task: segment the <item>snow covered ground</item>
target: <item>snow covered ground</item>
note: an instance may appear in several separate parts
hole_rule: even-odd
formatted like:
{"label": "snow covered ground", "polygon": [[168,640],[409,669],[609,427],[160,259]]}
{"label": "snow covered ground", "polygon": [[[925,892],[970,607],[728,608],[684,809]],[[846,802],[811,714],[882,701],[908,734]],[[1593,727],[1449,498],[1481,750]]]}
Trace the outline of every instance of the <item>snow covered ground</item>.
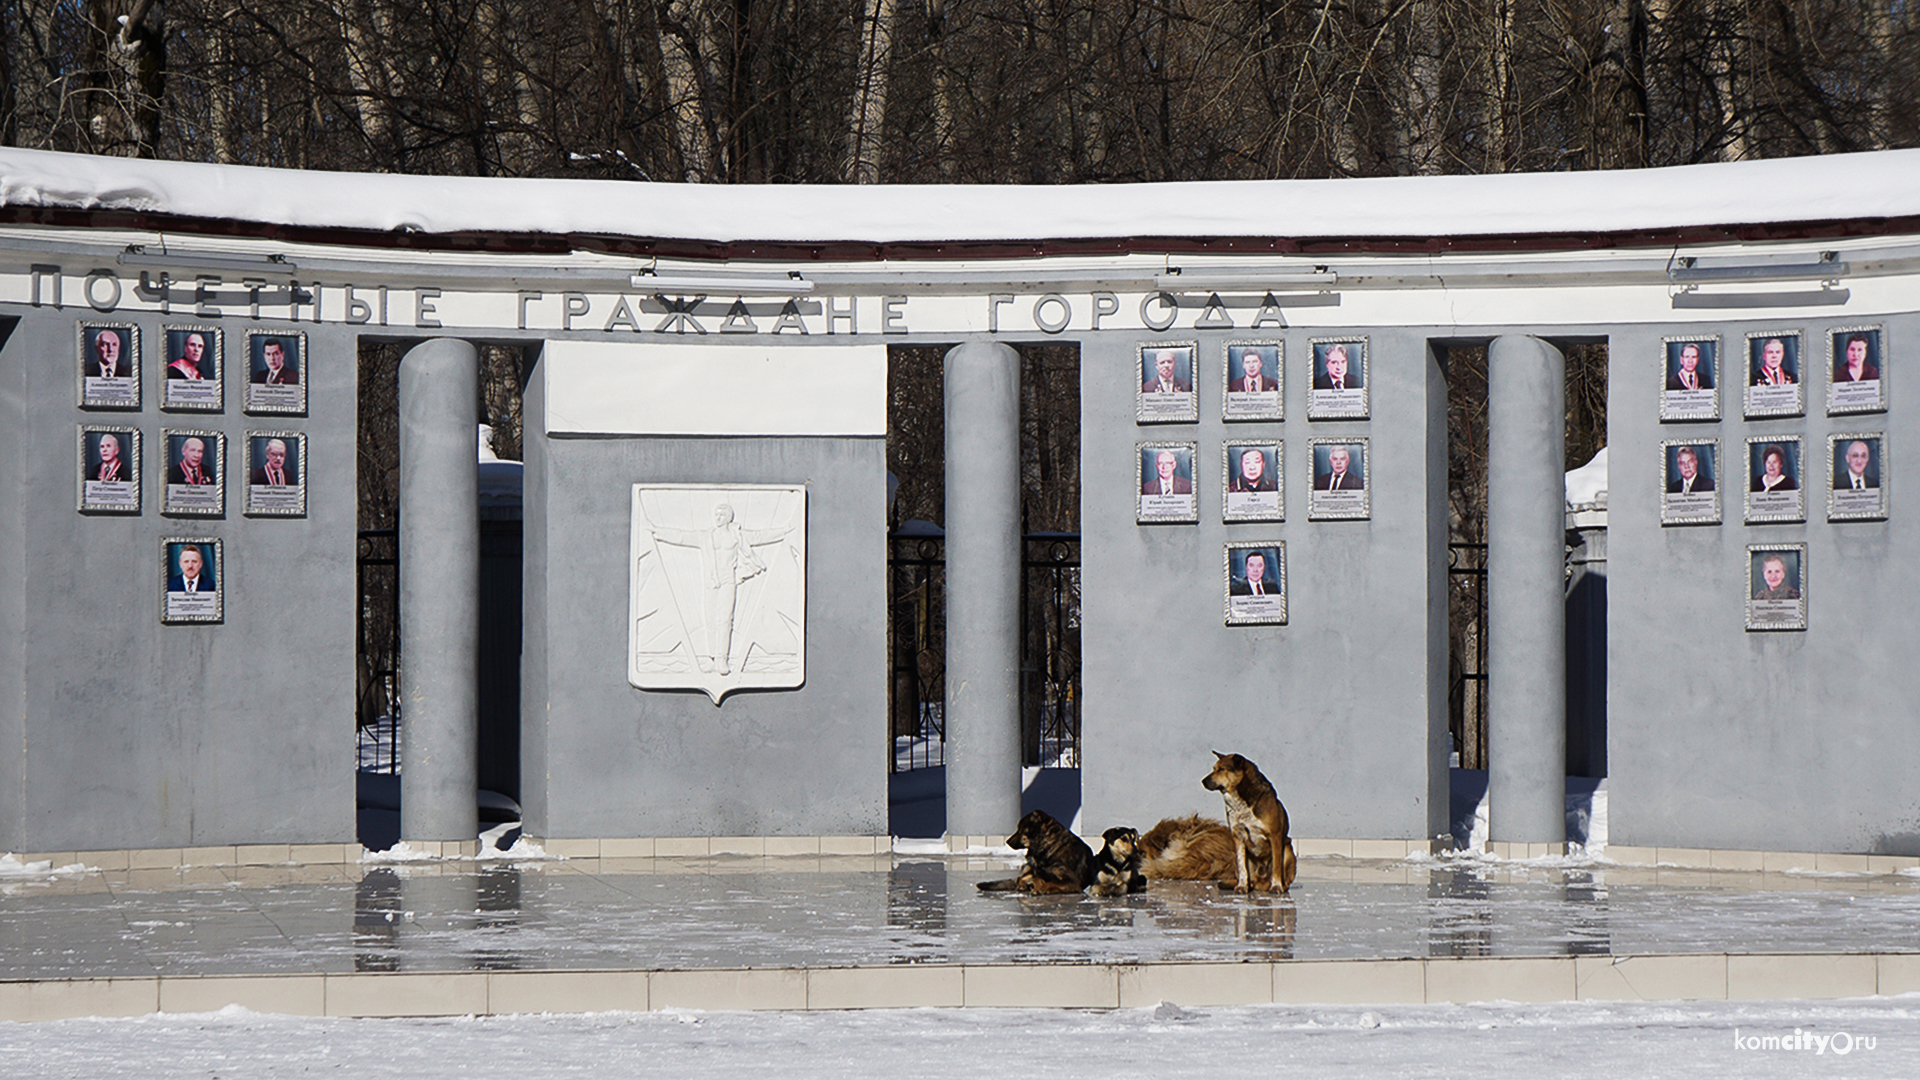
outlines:
{"label": "snow covered ground", "polygon": [[1804,1078],[1920,1075],[1920,994],[1897,998],[1754,1004],[1611,1004],[1185,1008],[1173,1003],[1133,1010],[916,1010],[810,1013],[618,1013],[425,1020],[328,1020],[267,1016],[233,1008],[210,1014],[0,1024],[0,1075],[50,1078],[246,1078],[324,1075],[430,1080],[483,1075],[507,1078],[779,1076],[782,1080],[843,1080],[859,1076],[929,1079],[986,1077],[1211,1080],[1224,1076],[1284,1076],[1316,1080],[1414,1075],[1425,1077],[1559,1076]]}

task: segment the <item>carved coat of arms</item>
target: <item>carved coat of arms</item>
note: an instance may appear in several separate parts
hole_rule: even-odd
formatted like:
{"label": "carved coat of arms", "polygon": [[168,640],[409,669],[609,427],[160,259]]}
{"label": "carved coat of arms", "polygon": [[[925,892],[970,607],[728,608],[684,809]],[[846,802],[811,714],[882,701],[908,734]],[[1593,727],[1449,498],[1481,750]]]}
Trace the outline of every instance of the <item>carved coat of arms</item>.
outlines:
{"label": "carved coat of arms", "polygon": [[744,688],[794,688],[803,684],[805,662],[806,487],[795,485],[635,484],[632,494],[629,681],[640,689],[699,689],[718,705],[726,693]]}

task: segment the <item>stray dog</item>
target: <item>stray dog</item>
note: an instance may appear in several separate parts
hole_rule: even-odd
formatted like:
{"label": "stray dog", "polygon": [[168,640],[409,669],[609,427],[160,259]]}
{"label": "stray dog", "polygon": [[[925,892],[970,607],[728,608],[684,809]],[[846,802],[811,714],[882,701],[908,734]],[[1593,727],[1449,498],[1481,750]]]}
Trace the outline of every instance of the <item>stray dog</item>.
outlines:
{"label": "stray dog", "polygon": [[[1220,792],[1224,797],[1227,821],[1235,847],[1235,891],[1246,892],[1255,887],[1286,894],[1297,870],[1296,856],[1290,840],[1288,817],[1271,784],[1251,761],[1237,754],[1221,754],[1215,750],[1217,761],[1212,771],[1201,781],[1204,788]],[[1265,881],[1256,886],[1249,861],[1252,856],[1268,856],[1269,868]]]}
{"label": "stray dog", "polygon": [[1044,811],[1034,810],[1024,816],[1007,842],[1011,848],[1027,850],[1026,865],[1015,879],[977,883],[982,891],[1012,891],[1042,894],[1079,893],[1094,879],[1094,854],[1087,844]]}
{"label": "stray dog", "polygon": [[1095,857],[1093,865],[1094,879],[1089,890],[1098,896],[1118,896],[1144,891],[1146,887],[1146,879],[1141,870],[1140,836],[1136,830],[1128,827],[1116,827],[1105,830],[1103,850]]}
{"label": "stray dog", "polygon": [[1193,880],[1219,880],[1229,878],[1233,873],[1235,848],[1231,832],[1221,822],[1195,815],[1164,819],[1140,838],[1141,868],[1148,879]]}

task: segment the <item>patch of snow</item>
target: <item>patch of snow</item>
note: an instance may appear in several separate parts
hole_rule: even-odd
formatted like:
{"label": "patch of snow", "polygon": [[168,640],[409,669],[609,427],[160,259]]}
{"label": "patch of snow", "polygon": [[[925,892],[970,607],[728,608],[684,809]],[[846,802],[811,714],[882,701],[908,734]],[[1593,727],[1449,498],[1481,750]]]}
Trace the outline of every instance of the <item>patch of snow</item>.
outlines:
{"label": "patch of snow", "polygon": [[472,230],[560,235],[582,233],[716,241],[854,242],[1016,241],[1154,236],[1335,237],[1519,235],[1659,229],[1681,226],[1908,217],[1920,212],[1920,148],[1632,170],[1524,174],[1090,185],[731,185],[333,173],[83,155],[8,147],[0,150],[0,203],[15,206],[148,211],[193,217],[374,230],[448,233]]}
{"label": "patch of snow", "polygon": [[1571,511],[1602,510],[1606,508],[1608,476],[1608,448],[1602,447],[1588,463],[1565,474],[1565,497],[1567,509]]}
{"label": "patch of snow", "polygon": [[50,860],[23,862],[13,853],[0,854],[0,878],[40,878],[82,874],[98,872],[96,868],[77,862],[54,867]]}

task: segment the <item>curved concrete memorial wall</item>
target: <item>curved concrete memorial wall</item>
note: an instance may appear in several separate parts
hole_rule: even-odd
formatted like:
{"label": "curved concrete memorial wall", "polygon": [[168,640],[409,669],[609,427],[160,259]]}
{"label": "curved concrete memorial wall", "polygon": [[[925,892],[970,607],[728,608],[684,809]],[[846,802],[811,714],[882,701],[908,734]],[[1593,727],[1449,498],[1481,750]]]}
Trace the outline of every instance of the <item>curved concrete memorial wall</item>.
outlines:
{"label": "curved concrete memorial wall", "polygon": [[[352,841],[357,427],[359,344],[432,342],[413,370],[464,361],[466,342],[526,345],[521,791],[528,834],[557,842],[659,837],[876,837],[887,830],[887,348],[947,348],[948,548],[959,596],[949,607],[949,800],[956,834],[998,838],[1017,817],[1017,504],[1006,489],[1019,452],[1011,344],[1074,343],[1080,352],[1083,825],[1089,831],[1222,807],[1200,784],[1215,751],[1244,753],[1276,784],[1298,836],[1414,849],[1448,830],[1447,377],[1453,349],[1489,347],[1492,839],[1557,845],[1565,735],[1561,437],[1558,364],[1564,346],[1604,341],[1609,350],[1606,706],[1612,843],[1633,846],[1920,854],[1920,807],[1906,762],[1920,753],[1920,676],[1896,622],[1920,581],[1920,535],[1898,485],[1920,471],[1920,428],[1903,390],[1920,321],[1920,152],[1609,174],[1060,189],[723,189],[665,185],[313,175],[0,150],[0,405],[12,467],[0,508],[6,660],[0,664],[0,844],[31,853]],[[433,731],[401,752],[431,806],[405,827],[424,840],[459,831],[472,764],[457,751],[472,712],[460,589],[427,575],[412,633],[440,625],[432,669],[408,683]],[[463,402],[422,385],[401,396],[420,470],[402,534],[451,583],[472,533],[461,486],[432,482]]]}

